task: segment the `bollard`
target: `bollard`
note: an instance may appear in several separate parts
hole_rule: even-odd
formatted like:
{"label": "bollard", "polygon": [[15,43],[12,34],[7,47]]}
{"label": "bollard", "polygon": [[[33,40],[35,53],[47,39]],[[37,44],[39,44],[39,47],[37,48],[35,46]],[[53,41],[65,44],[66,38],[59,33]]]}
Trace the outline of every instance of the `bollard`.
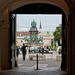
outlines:
{"label": "bollard", "polygon": [[38,71],[38,53],[37,56],[37,64],[36,68]]}

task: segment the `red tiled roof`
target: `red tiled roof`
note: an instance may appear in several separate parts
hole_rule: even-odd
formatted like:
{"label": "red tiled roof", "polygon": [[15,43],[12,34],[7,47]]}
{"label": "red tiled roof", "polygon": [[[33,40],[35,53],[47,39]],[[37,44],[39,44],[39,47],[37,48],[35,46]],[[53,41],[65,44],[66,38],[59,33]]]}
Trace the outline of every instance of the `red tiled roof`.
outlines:
{"label": "red tiled roof", "polygon": [[[31,34],[28,32],[16,32],[16,36],[20,36],[21,33],[21,36],[29,36]],[[39,31],[38,34],[40,33]]]}
{"label": "red tiled roof", "polygon": [[31,34],[28,32],[16,32],[16,36],[21,36],[19,35],[24,36],[29,36]]}

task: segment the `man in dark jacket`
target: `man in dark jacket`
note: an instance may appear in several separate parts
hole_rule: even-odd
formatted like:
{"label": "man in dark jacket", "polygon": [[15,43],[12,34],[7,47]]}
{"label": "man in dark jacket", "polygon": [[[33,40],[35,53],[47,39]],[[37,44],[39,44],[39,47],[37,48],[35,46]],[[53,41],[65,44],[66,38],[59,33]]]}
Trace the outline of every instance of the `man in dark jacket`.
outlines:
{"label": "man in dark jacket", "polygon": [[22,47],[21,50],[22,48],[23,60],[25,60],[26,52],[26,47],[27,47],[24,43]]}
{"label": "man in dark jacket", "polygon": [[18,60],[19,50],[19,49],[16,45],[16,50],[17,58]]}

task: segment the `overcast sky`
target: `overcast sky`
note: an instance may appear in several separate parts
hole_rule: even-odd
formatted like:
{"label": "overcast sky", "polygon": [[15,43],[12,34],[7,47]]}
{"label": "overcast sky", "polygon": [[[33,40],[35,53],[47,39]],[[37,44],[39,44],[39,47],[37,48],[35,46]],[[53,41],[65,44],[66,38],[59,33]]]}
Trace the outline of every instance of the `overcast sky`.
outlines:
{"label": "overcast sky", "polygon": [[60,25],[58,24],[62,24],[62,15],[60,14],[17,14],[17,31],[29,31],[31,26],[31,21],[32,23],[33,19],[36,21],[37,25],[36,25],[38,30],[39,30],[40,24],[41,21],[42,30],[45,31],[55,31],[56,27]]}

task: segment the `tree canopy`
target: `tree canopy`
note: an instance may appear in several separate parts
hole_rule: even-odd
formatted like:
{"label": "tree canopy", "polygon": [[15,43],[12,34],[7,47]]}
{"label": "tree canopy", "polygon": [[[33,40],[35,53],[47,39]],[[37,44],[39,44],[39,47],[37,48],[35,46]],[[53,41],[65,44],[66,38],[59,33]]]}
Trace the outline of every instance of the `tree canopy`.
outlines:
{"label": "tree canopy", "polygon": [[62,24],[59,24],[58,28],[57,26],[56,29],[53,33],[54,37],[54,41],[58,41],[58,45],[60,45],[60,39],[62,36]]}

